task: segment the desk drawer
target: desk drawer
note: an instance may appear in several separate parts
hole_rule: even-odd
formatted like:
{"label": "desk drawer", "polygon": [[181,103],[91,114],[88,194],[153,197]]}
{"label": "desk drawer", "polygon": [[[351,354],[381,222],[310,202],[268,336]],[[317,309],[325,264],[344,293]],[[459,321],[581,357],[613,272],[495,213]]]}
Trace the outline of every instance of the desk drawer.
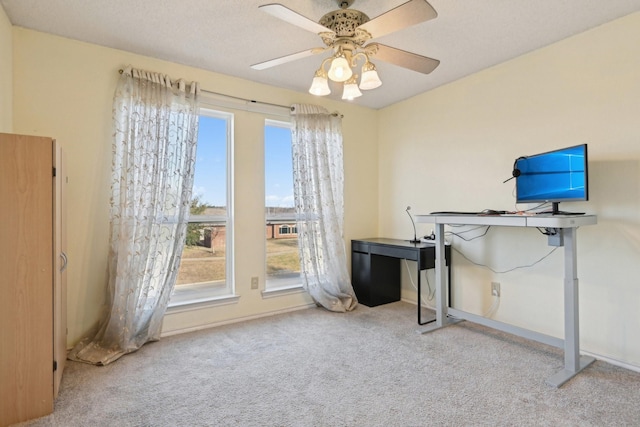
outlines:
{"label": "desk drawer", "polygon": [[356,241],[352,241],[352,251],[355,252],[365,253],[369,254],[370,245],[366,243]]}
{"label": "desk drawer", "polygon": [[415,249],[408,249],[397,247],[371,245],[370,252],[371,254],[387,256],[397,258],[417,261],[418,251]]}

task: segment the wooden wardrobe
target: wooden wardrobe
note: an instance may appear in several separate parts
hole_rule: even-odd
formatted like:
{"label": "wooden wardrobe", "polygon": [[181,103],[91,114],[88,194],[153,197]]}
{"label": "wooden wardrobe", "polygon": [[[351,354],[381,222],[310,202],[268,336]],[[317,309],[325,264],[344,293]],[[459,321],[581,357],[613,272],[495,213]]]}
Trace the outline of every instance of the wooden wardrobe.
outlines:
{"label": "wooden wardrobe", "polygon": [[66,179],[61,149],[53,138],[0,133],[0,397],[0,427],[46,415],[53,411],[53,403],[57,394],[66,358],[66,234],[65,193]]}

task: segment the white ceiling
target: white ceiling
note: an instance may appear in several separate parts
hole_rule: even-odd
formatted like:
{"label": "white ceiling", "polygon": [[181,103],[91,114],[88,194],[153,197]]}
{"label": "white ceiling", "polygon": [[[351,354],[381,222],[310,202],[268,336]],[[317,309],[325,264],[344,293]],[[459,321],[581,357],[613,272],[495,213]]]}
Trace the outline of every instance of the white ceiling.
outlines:
{"label": "white ceiling", "polygon": [[[252,70],[249,65],[323,45],[318,36],[260,11],[257,6],[276,1],[314,21],[318,21],[325,13],[338,8],[335,0],[0,0],[9,19],[14,25],[183,64],[306,93],[316,68],[327,54],[317,55],[262,71]],[[375,61],[383,85],[350,102],[376,109],[381,108],[615,19],[640,10],[640,0],[428,0],[438,13],[437,18],[374,40],[390,46],[438,59],[442,62],[431,74],[425,75],[389,64]],[[356,0],[352,7],[365,13],[372,19],[407,0]],[[339,99],[341,92],[338,87],[332,87],[332,98]]]}

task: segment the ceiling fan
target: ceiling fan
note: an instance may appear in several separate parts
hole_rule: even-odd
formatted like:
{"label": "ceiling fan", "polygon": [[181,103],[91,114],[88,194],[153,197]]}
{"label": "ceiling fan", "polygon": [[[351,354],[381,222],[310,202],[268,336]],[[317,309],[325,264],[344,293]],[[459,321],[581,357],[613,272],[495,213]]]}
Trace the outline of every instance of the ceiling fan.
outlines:
{"label": "ceiling fan", "polygon": [[[344,83],[342,99],[350,100],[362,95],[359,89],[367,90],[379,87],[382,83],[370,58],[375,58],[405,68],[425,74],[432,72],[439,64],[438,60],[378,43],[366,43],[370,40],[437,17],[437,13],[426,0],[410,0],[372,19],[363,12],[349,8],[355,0],[336,0],[340,9],[325,14],[317,23],[278,3],[260,5],[259,9],[289,23],[319,35],[326,47],[317,47],[252,65],[253,69],[262,70],[331,50],[334,54],[324,60],[316,72],[309,92],[315,95],[325,96],[331,92],[327,80]],[[362,75],[359,86],[357,82],[358,76],[353,71],[361,58],[364,62],[361,71]],[[331,64],[328,71],[324,66]]]}

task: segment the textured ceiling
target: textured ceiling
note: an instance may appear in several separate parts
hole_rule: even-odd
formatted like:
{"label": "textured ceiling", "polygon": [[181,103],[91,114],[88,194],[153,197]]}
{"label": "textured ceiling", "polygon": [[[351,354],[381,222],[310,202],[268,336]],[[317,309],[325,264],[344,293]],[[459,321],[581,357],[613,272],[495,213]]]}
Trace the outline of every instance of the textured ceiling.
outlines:
{"label": "textured ceiling", "polygon": [[[252,70],[249,65],[323,45],[318,36],[260,11],[257,6],[273,2],[269,0],[0,0],[12,24],[18,26],[179,63],[306,93],[315,71],[326,54],[309,57],[262,71]],[[440,66],[428,76],[389,64],[375,61],[383,85],[352,101],[356,104],[378,109],[426,91],[615,19],[640,10],[640,0],[429,0],[439,17],[373,40],[387,45],[441,60]],[[312,20],[317,21],[326,13],[337,8],[336,0],[276,0]],[[352,8],[363,11],[372,19],[407,0],[355,0]],[[330,98],[339,99],[342,91],[334,85]]]}

